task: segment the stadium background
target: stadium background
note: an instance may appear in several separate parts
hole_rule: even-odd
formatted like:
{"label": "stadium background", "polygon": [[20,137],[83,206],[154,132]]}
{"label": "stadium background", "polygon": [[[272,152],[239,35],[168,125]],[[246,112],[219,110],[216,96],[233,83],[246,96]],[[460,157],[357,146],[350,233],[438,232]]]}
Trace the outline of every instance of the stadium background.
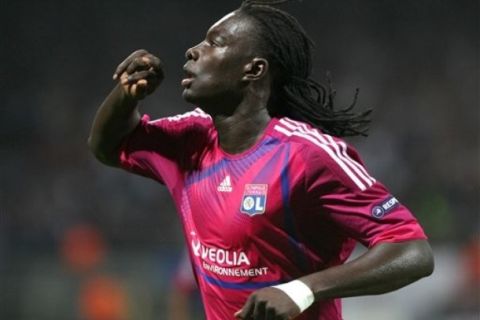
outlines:
{"label": "stadium background", "polygon": [[[114,84],[110,79],[116,65],[134,49],[145,48],[160,56],[166,65],[166,80],[160,89],[144,103],[143,110],[156,117],[184,112],[190,107],[181,100],[180,80],[185,50],[202,39],[207,28],[225,13],[236,8],[240,1],[148,1],[144,0],[24,1],[3,1],[0,5],[0,88],[1,92],[0,167],[0,319],[27,320],[83,319],[87,320],[164,319],[171,277],[184,245],[179,224],[166,191],[154,182],[105,167],[93,159],[86,146],[86,139],[95,110]],[[321,81],[326,71],[331,71],[338,94],[338,104],[349,104],[355,88],[360,87],[359,106],[376,108],[369,138],[351,140],[363,156],[371,173],[386,184],[400,200],[413,210],[424,226],[434,247],[437,265],[434,276],[389,295],[344,300],[346,319],[473,319],[479,305],[479,122],[478,85],[479,57],[478,0],[329,1],[306,0],[283,6],[300,20],[317,45],[315,55],[315,77]]]}

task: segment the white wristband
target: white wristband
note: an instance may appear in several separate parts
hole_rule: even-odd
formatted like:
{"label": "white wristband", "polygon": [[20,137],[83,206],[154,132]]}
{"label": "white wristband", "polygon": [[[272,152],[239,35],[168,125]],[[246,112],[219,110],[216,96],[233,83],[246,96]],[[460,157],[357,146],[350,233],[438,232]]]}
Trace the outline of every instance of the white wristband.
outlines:
{"label": "white wristband", "polygon": [[293,280],[293,281],[286,283],[274,286],[273,287],[281,290],[290,297],[299,308],[301,313],[302,312],[307,309],[314,301],[314,295],[312,291],[309,287],[299,280]]}

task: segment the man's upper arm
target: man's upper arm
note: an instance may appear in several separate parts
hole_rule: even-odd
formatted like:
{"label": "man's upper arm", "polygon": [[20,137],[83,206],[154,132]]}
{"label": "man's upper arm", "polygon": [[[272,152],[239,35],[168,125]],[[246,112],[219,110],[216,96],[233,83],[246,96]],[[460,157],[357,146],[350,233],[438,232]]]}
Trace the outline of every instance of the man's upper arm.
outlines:
{"label": "man's upper arm", "polygon": [[[350,157],[342,160],[334,159],[321,150],[314,150],[310,155],[308,163],[312,164],[306,172],[307,190],[309,197],[313,202],[312,209],[315,214],[320,214],[331,221],[348,235],[366,246],[371,247],[382,242],[399,242],[418,239],[426,239],[425,233],[412,213],[379,182],[368,174],[357,154],[352,152]],[[365,182],[361,186],[355,179]],[[368,180],[356,173],[361,172]],[[366,181],[372,181],[368,185]]]}

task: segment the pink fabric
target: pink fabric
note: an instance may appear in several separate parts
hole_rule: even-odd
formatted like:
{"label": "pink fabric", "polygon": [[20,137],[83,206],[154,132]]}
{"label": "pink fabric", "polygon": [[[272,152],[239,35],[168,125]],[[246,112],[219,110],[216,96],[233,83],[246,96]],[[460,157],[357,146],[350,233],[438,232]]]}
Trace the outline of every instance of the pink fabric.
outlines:
{"label": "pink fabric", "polygon": [[[199,109],[182,115],[150,121],[146,115],[137,129],[125,142],[121,156],[122,167],[132,172],[152,178],[166,185],[172,195],[183,224],[184,231],[208,320],[233,319],[233,314],[242,307],[250,293],[259,288],[285,282],[344,262],[352,252],[356,240],[369,247],[381,242],[393,242],[426,238],[424,232],[408,209],[391,196],[384,186],[368,174],[354,149],[346,145],[342,140],[325,135],[309,126],[286,118],[272,119],[259,141],[251,148],[241,154],[229,155],[219,148],[216,131],[210,117]],[[297,319],[341,319],[340,299],[316,303]]]}

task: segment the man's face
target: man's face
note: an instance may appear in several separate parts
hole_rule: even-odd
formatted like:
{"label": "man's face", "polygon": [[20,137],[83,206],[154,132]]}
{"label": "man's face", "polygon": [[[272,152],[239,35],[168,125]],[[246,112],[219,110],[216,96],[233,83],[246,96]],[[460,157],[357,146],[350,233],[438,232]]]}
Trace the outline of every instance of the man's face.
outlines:
{"label": "man's face", "polygon": [[251,35],[253,28],[251,20],[241,16],[236,12],[232,12],[218,21],[208,30],[205,40],[186,51],[187,62],[184,67],[186,77],[181,81],[184,88],[182,96],[187,101],[204,108],[209,113],[230,112],[227,110],[218,110],[227,101],[231,103],[240,98],[247,82],[243,79],[245,66],[253,59],[253,42]]}

